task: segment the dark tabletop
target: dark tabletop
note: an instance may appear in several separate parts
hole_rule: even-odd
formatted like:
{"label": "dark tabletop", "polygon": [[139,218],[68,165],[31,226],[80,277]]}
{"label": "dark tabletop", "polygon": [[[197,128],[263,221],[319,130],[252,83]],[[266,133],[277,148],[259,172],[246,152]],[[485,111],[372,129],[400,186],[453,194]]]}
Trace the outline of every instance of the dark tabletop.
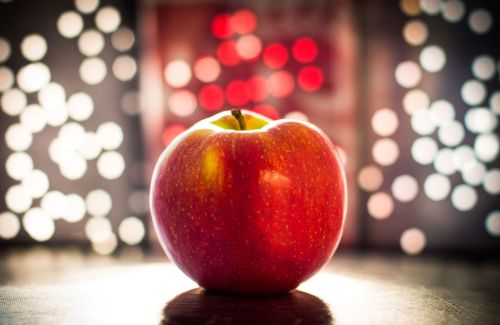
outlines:
{"label": "dark tabletop", "polygon": [[204,291],[161,256],[145,256],[139,251],[127,251],[117,257],[100,257],[82,252],[78,249],[52,250],[43,248],[4,251],[0,258],[0,324],[157,324],[162,322],[166,324],[416,324],[500,324],[500,262],[489,258],[412,257],[374,253],[347,253],[340,250],[322,271],[294,291],[287,294],[263,297],[236,296]]}

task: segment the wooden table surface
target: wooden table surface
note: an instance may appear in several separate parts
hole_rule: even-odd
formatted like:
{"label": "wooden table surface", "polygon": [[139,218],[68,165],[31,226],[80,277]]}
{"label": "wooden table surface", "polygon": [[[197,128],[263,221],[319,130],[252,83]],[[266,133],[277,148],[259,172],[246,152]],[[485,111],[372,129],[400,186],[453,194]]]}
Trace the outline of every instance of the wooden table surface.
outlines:
{"label": "wooden table surface", "polygon": [[75,249],[53,250],[41,248],[3,251],[0,257],[0,324],[261,324],[500,324],[500,263],[498,259],[478,258],[473,259],[433,257],[411,257],[373,253],[347,253],[340,250],[322,271],[294,291],[287,294],[267,297],[249,297],[218,294],[200,289],[162,256],[145,256],[139,251],[129,251],[117,257],[98,257]]}

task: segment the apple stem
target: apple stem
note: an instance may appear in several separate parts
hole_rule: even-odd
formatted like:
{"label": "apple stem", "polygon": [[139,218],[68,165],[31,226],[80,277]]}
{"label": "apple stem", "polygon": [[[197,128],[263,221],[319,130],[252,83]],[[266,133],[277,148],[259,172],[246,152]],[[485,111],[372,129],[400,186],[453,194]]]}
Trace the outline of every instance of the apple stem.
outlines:
{"label": "apple stem", "polygon": [[231,112],[231,114],[235,117],[238,122],[238,123],[240,130],[246,130],[246,122],[244,117],[240,109],[232,109]]}

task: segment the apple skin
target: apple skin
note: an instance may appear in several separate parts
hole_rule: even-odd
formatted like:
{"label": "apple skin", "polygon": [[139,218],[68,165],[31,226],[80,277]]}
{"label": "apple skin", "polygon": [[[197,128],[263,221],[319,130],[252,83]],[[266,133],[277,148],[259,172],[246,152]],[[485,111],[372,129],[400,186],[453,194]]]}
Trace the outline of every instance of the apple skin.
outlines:
{"label": "apple skin", "polygon": [[[150,200],[153,222],[161,244],[171,261],[202,287],[220,291],[244,294],[269,294],[290,291],[316,273],[332,256],[340,240],[346,212],[346,184],[343,166],[335,148],[323,132],[310,123],[283,119],[275,122],[253,112],[242,111],[249,130],[239,130],[237,120],[228,110],[195,124],[176,138],[164,151],[157,162],[152,178]],[[223,125],[226,129],[214,124]]]}

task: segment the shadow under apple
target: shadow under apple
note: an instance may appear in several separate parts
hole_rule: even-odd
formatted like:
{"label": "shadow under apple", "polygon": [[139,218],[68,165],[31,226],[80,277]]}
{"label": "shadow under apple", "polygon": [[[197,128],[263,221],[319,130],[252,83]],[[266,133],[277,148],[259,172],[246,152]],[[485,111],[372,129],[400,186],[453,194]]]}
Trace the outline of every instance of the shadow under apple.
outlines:
{"label": "shadow under apple", "polygon": [[329,308],[322,300],[315,296],[301,291],[295,290],[284,294],[269,296],[246,296],[234,295],[205,290],[200,287],[180,294],[164,306],[161,324],[177,325],[188,324],[305,324],[309,325],[322,324],[333,324],[334,320]]}

